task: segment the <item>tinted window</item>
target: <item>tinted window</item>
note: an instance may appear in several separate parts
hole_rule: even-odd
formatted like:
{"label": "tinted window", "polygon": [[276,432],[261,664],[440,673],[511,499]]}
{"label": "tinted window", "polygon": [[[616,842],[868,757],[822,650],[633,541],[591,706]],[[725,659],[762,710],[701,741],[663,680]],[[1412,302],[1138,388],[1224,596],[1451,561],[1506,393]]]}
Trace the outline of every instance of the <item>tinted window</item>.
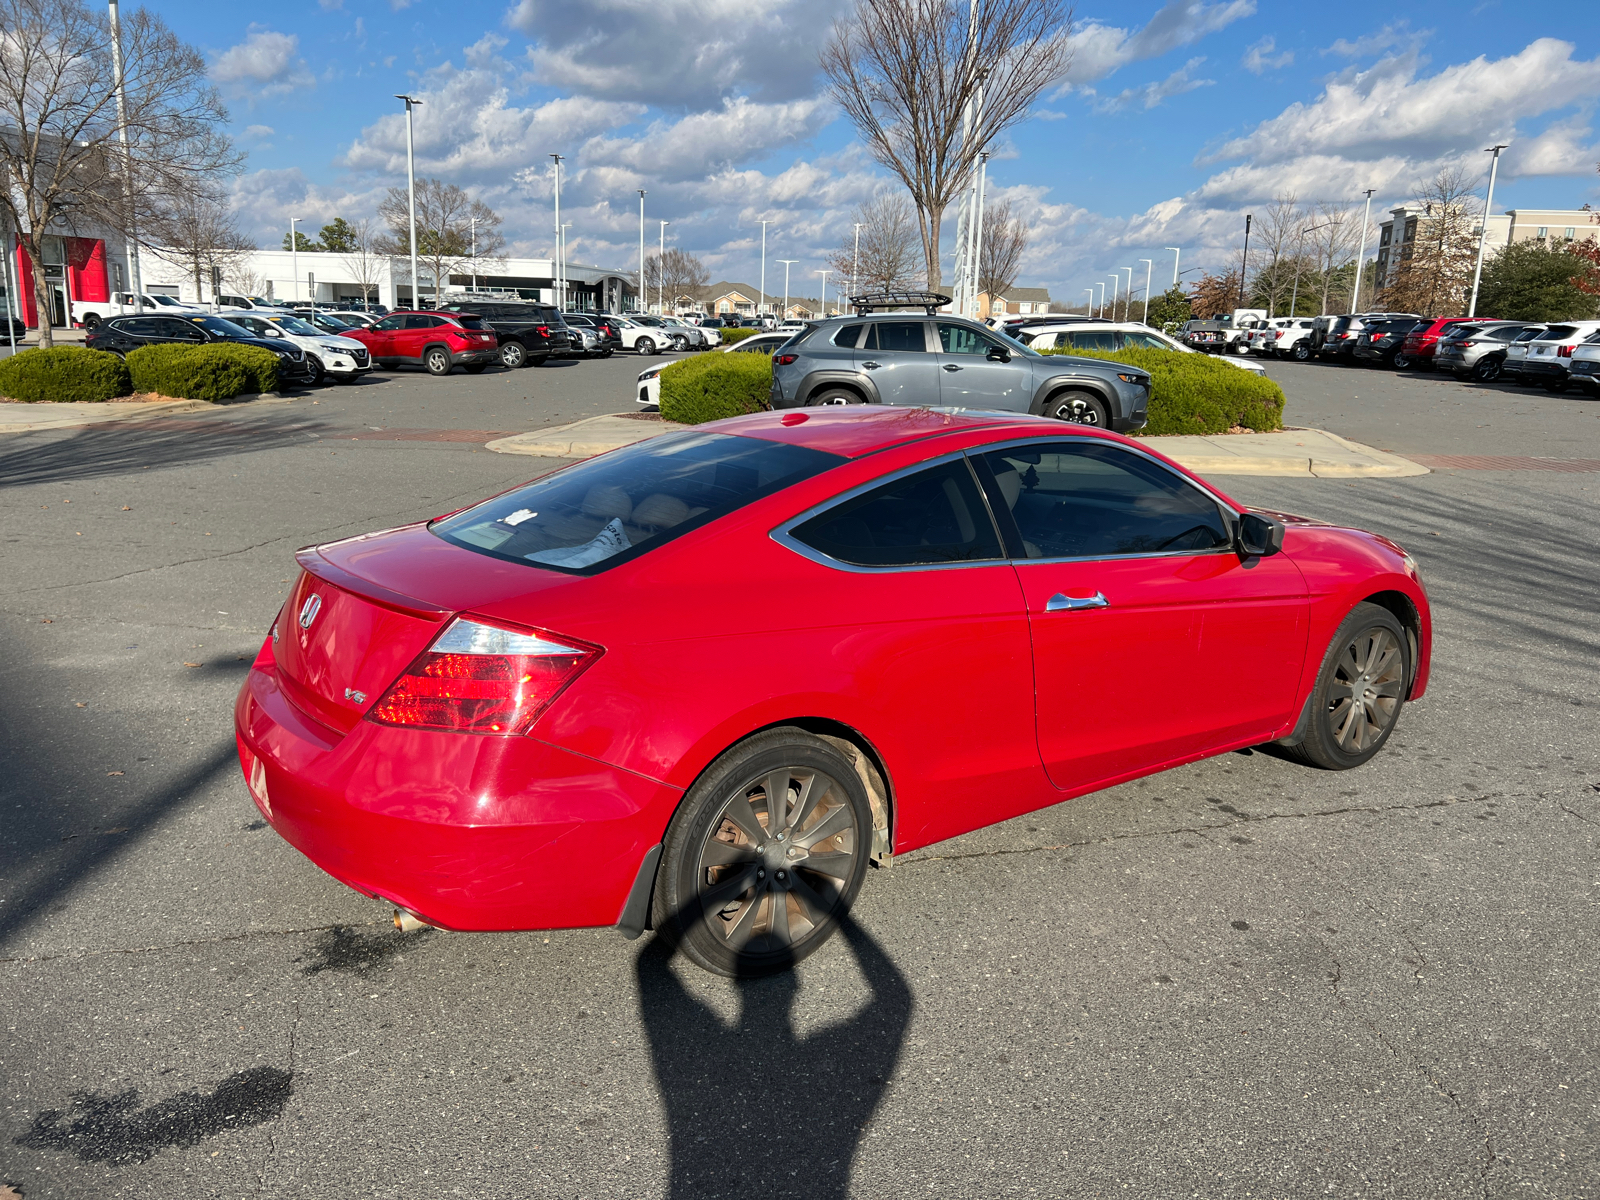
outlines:
{"label": "tinted window", "polygon": [[1113,351],[1117,349],[1117,334],[1113,331],[1078,331],[1056,334],[1055,344],[1056,348]]}
{"label": "tinted window", "polygon": [[1568,325],[1552,326],[1537,336],[1535,340],[1546,341],[1559,341],[1577,332],[1576,327]]}
{"label": "tinted window", "polygon": [[868,326],[867,336],[860,348],[887,351],[910,352],[927,352],[923,322],[878,322]]}
{"label": "tinted window", "polygon": [[385,318],[370,327],[377,331],[396,331],[405,327],[406,317],[397,315]]}
{"label": "tinted window", "polygon": [[797,540],[836,560],[862,566],[911,566],[998,559],[1004,557],[990,516],[964,457],[881,486],[814,517],[791,531]]}
{"label": "tinted window", "polygon": [[595,573],[717,518],[756,499],[844,462],[842,457],[803,447],[734,436],[688,432],[651,438],[550,475],[429,526],[433,532],[455,544],[499,557],[568,572]]}
{"label": "tinted window", "polygon": [[[462,315],[456,318],[457,323],[465,329],[483,331],[491,328],[482,317]],[[435,324],[443,324],[443,320],[435,319]]]}
{"label": "tinted window", "polygon": [[1172,345],[1152,334],[1136,332],[1127,332],[1123,338],[1125,348],[1148,348],[1170,350]]}
{"label": "tinted window", "polygon": [[404,318],[403,328],[407,330],[424,329],[436,327],[445,323],[442,318],[426,315],[410,315]]}
{"label": "tinted window", "polygon": [[938,332],[941,349],[944,353],[958,355],[986,355],[991,348],[999,348],[999,343],[987,337],[972,327],[961,324],[940,322],[938,326]]}
{"label": "tinted window", "polygon": [[154,318],[151,323],[155,326],[155,336],[185,340],[204,341],[203,333],[181,320],[170,318]]}
{"label": "tinted window", "polygon": [[832,343],[836,346],[844,348],[855,348],[864,325],[858,323],[844,326],[837,331],[832,339]]}
{"label": "tinted window", "polygon": [[995,479],[998,498],[1012,515],[1026,558],[1096,558],[1145,553],[1212,550],[1230,545],[1229,531],[1218,504],[1165,467],[1119,447],[1095,444],[1052,442],[1024,448],[993,452],[983,457]]}
{"label": "tinted window", "polygon": [[159,336],[158,331],[160,322],[156,318],[143,317],[120,320],[113,323],[113,327],[119,332],[138,337],[152,337]]}

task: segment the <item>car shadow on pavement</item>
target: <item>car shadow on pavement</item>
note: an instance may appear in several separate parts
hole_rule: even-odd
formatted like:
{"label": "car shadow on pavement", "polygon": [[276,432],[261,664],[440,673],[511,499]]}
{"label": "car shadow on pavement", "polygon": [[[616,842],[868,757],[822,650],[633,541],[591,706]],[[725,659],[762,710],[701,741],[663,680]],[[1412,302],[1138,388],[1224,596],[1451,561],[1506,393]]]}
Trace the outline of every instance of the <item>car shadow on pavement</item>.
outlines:
{"label": "car shadow on pavement", "polygon": [[847,1197],[855,1151],[894,1073],[910,1021],[913,998],[908,982],[871,936],[847,916],[840,929],[870,990],[870,999],[855,1016],[800,1034],[796,1008],[803,992],[794,968],[766,978],[728,981],[737,993],[739,1013],[731,1024],[685,987],[673,968],[674,946],[659,932],[639,954],[636,965],[642,1019],[670,1132],[669,1196],[677,1200],[711,1200],[718,1197],[802,1197],[813,1200]]}
{"label": "car shadow on pavement", "polygon": [[63,438],[50,431],[37,431],[11,436],[0,450],[0,488],[82,480],[181,465],[311,441],[333,427],[323,422],[283,422],[258,419],[228,420],[207,413],[196,417],[149,418],[84,427]]}

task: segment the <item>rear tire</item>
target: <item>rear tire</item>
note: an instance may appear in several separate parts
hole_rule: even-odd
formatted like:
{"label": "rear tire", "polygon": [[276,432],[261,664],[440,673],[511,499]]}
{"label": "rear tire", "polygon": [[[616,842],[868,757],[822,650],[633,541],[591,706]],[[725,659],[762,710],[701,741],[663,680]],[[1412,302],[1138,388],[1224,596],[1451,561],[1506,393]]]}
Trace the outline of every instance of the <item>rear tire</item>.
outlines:
{"label": "rear tire", "polygon": [[1089,392],[1083,391],[1069,391],[1056,394],[1046,401],[1042,415],[1054,419],[1105,429],[1110,427],[1109,414],[1103,401]]}
{"label": "rear tire", "polygon": [[841,387],[825,387],[807,399],[806,406],[831,406],[858,405],[866,403],[862,396],[851,390]]}
{"label": "rear tire", "polygon": [[424,366],[428,373],[435,376],[445,376],[450,373],[454,365],[449,351],[441,347],[433,347],[424,352]]}
{"label": "rear tire", "polygon": [[1312,357],[1312,352],[1310,346],[1304,342],[1300,342],[1293,347],[1292,356],[1296,361],[1303,362],[1309,361]]}
{"label": "rear tire", "polygon": [[500,356],[502,364],[509,369],[518,369],[528,365],[528,357],[526,349],[521,343],[513,341],[502,344],[500,348]]}
{"label": "rear tire", "polygon": [[1391,364],[1395,369],[1402,370],[1408,369],[1415,365],[1413,361],[1409,356],[1402,352],[1397,352],[1394,356]]}
{"label": "rear tire", "polygon": [[1503,360],[1496,358],[1486,358],[1479,361],[1471,372],[1471,376],[1479,381],[1487,382],[1500,378],[1503,368]]}
{"label": "rear tire", "polygon": [[698,966],[720,975],[745,979],[782,972],[814,952],[834,933],[856,897],[866,871],[874,824],[870,804],[854,765],[829,743],[796,727],[779,727],[749,738],[715,760],[688,791],[667,831],[653,897],[653,924]]}
{"label": "rear tire", "polygon": [[1339,626],[1324,657],[1311,698],[1305,738],[1292,752],[1305,763],[1329,770],[1344,770],[1362,765],[1378,753],[1394,729],[1411,682],[1413,668],[1408,635],[1391,611],[1364,601],[1356,606]]}

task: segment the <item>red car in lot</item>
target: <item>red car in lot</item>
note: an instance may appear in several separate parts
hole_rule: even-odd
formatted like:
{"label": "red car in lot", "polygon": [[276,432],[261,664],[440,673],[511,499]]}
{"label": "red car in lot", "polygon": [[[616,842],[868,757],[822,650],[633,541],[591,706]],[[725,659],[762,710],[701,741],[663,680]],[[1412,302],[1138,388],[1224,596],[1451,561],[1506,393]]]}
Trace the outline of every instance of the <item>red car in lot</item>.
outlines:
{"label": "red car in lot", "polygon": [[1452,326],[1475,319],[1481,321],[1489,318],[1447,317],[1420,320],[1418,325],[1405,336],[1399,362],[1394,363],[1430,370],[1434,365],[1434,356],[1439,342]]}
{"label": "red car in lot", "polygon": [[501,361],[497,334],[483,317],[469,314],[421,310],[403,310],[390,313],[366,329],[353,329],[342,335],[363,343],[376,363],[386,366],[405,365],[420,366],[433,375],[448,375],[458,364],[472,374],[480,373],[488,366]]}
{"label": "red car in lot", "polygon": [[1149,448],[1116,434],[1020,415],[869,406],[756,414],[660,436],[563,469],[454,514],[299,551],[300,573],[237,698],[240,764],[260,811],[282,836],[335,878],[398,907],[397,919],[465,931],[616,925],[629,935],[664,927],[700,966],[734,976],[778,970],[809,953],[834,930],[872,862],[1203,756],[1276,740],[1321,768],[1354,768],[1374,756],[1428,680],[1432,620],[1415,561],[1393,542],[1371,533],[1245,507]]}

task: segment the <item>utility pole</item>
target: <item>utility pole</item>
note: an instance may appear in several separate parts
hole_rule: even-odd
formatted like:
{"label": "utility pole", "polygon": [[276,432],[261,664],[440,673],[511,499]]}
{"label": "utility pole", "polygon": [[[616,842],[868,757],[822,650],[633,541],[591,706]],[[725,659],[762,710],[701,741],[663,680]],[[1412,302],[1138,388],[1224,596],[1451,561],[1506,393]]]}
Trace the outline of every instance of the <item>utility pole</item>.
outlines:
{"label": "utility pole", "polygon": [[784,303],[782,312],[780,314],[780,320],[786,318],[789,301],[789,277],[790,267],[801,260],[775,260],[785,265]]}
{"label": "utility pole", "polygon": [[1172,286],[1177,288],[1179,281],[1179,264],[1181,257],[1181,252],[1179,247],[1166,247],[1165,250],[1169,250],[1175,253],[1174,268]]}
{"label": "utility pole", "polygon": [[413,108],[421,103],[405,93],[395,95],[405,103],[407,141],[408,199],[409,239],[412,303],[413,309],[421,309],[417,246],[414,153]]}
{"label": "utility pole", "polygon": [[986,185],[986,166],[989,152],[981,152],[980,156],[974,218],[971,224],[972,242],[970,255],[972,266],[972,310],[970,316],[977,318],[979,314],[979,297],[982,287],[982,241]]}
{"label": "utility pole", "polygon": [[1366,189],[1365,194],[1366,198],[1361,237],[1358,247],[1358,265],[1354,290],[1351,301],[1351,310],[1356,309],[1360,302],[1360,292],[1364,265],[1365,249],[1370,212],[1371,199],[1376,189]]}
{"label": "utility pole", "polygon": [[1144,291],[1144,300],[1143,323],[1148,324],[1148,310],[1151,287],[1151,279],[1153,271],[1153,260],[1138,260],[1147,264],[1147,285]]}
{"label": "utility pole", "polygon": [[572,222],[566,222],[561,226],[560,235],[561,277],[561,309],[563,313],[569,311],[567,307],[570,291],[567,270],[567,249],[568,237],[565,231],[571,227]]}
{"label": "utility pole", "polygon": [[118,0],[109,0],[114,79],[118,125],[118,134],[124,160],[124,187],[128,207],[127,218],[128,228],[125,232],[125,254],[128,265],[128,285],[133,296],[135,313],[142,313],[142,280],[137,242],[132,155],[127,133],[124,71],[122,62]]}
{"label": "utility pole", "polygon": [[646,311],[647,307],[645,300],[645,259],[644,240],[645,210],[644,201],[647,193],[645,189],[637,189],[640,200],[639,241],[639,264],[638,295],[636,299],[637,310],[642,313]]}
{"label": "utility pole", "polygon": [[851,276],[851,289],[852,295],[859,294],[859,282],[858,278],[860,231],[863,226],[861,223],[855,223],[854,227],[855,235],[855,244]]}
{"label": "utility pole", "polygon": [[1491,168],[1481,230],[1471,298],[1467,313],[1470,318],[1475,315],[1486,245],[1487,227],[1490,214],[1500,152],[1506,148],[1506,144],[1499,144],[1484,151],[1492,154]]}
{"label": "utility pole", "polygon": [[658,262],[658,305],[661,315],[666,315],[664,299],[664,253],[665,247],[664,242],[665,228],[670,222],[663,220],[660,224],[660,229],[659,233],[660,243]]}
{"label": "utility pole", "polygon": [[758,318],[762,315],[762,311],[765,307],[765,293],[764,288],[765,266],[766,240],[768,220],[761,220],[762,231],[761,258],[759,289],[759,297],[757,309]]}
{"label": "utility pole", "polygon": [[1131,288],[1133,268],[1122,268],[1118,271],[1126,271],[1129,276],[1126,289],[1124,291],[1124,301],[1123,320],[1126,321],[1130,319],[1131,315]]}
{"label": "utility pole", "polygon": [[1238,307],[1243,308],[1245,304],[1245,293],[1248,257],[1248,245],[1253,215],[1247,214],[1245,229],[1244,247],[1241,265],[1241,277],[1239,290]]}

